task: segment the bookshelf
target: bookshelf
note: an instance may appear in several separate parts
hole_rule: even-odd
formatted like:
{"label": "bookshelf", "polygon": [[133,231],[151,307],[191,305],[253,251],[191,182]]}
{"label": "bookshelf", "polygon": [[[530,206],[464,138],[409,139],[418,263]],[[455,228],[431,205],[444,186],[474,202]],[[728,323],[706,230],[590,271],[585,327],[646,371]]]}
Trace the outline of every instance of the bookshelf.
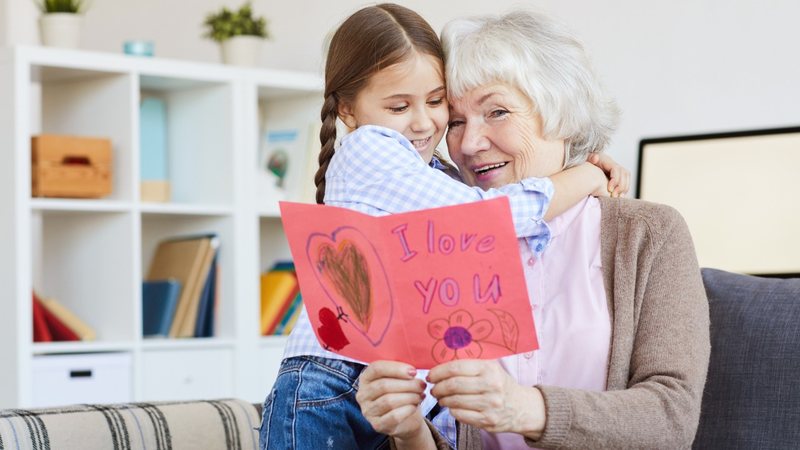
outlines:
{"label": "bookshelf", "polygon": [[[316,74],[236,67],[42,47],[14,47],[0,50],[0,145],[6,158],[0,168],[0,358],[6,368],[0,372],[0,408],[40,406],[37,399],[54,387],[38,384],[37,368],[71,355],[101,365],[105,356],[123,357],[122,385],[102,387],[116,393],[108,398],[141,401],[222,397],[237,397],[254,402],[262,401],[277,372],[285,337],[259,337],[259,273],[290,255],[278,213],[278,200],[310,200],[307,173],[317,137],[311,136],[321,103],[322,81]],[[219,293],[213,338],[144,340],[141,335],[141,281],[159,241],[174,235],[216,232],[221,239]],[[113,194],[100,200],[31,198],[30,137],[40,133],[50,133],[109,137],[113,144]],[[170,203],[141,202],[139,195],[139,103],[144,97],[157,97],[166,103],[168,139],[167,148],[172,196]],[[96,330],[98,339],[92,342],[33,343],[31,289],[56,298]],[[258,165],[263,128],[297,128],[301,140],[292,153],[285,188],[273,194],[258,191],[261,174]]]}

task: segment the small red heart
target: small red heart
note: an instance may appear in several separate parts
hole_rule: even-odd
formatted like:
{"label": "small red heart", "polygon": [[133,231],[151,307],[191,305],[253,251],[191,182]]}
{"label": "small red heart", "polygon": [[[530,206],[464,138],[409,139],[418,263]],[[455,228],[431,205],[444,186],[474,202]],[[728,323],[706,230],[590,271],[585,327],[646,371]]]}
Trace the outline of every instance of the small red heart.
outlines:
{"label": "small red heart", "polygon": [[348,345],[349,341],[343,332],[338,316],[330,308],[321,308],[318,313],[319,319],[322,325],[317,329],[319,337],[327,349],[332,349],[338,351]]}

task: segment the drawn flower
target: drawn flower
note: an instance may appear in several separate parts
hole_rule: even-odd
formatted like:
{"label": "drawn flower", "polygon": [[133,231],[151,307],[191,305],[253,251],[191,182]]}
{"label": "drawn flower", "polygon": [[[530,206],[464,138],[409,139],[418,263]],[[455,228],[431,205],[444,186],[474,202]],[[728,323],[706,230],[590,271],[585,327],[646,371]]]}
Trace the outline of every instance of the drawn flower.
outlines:
{"label": "drawn flower", "polygon": [[493,329],[492,323],[487,320],[474,321],[472,316],[467,310],[457,310],[446,320],[441,318],[433,320],[428,326],[429,335],[437,340],[432,349],[432,355],[437,364],[455,359],[476,358],[481,356],[483,348],[479,342],[489,337]]}

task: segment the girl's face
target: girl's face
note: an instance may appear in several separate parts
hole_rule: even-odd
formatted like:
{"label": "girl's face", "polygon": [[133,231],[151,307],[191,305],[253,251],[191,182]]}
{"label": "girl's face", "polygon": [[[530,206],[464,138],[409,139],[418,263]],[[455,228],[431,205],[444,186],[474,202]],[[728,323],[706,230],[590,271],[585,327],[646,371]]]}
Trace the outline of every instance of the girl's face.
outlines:
{"label": "girl's face", "polygon": [[449,116],[441,60],[429,55],[416,53],[411,58],[384,69],[372,75],[364,89],[359,92],[352,104],[340,104],[339,116],[351,130],[363,125],[374,125],[386,127],[402,133],[412,144],[420,154],[426,163],[430,162],[436,147],[442,138],[446,128]]}
{"label": "girl's face", "polygon": [[527,95],[506,83],[495,83],[477,87],[464,94],[461,98],[451,99],[451,115],[447,140],[450,157],[460,169],[460,173],[467,184],[485,189],[500,187],[530,177],[546,177],[561,171],[564,159],[564,141],[559,139],[548,139],[543,136],[541,119]]}

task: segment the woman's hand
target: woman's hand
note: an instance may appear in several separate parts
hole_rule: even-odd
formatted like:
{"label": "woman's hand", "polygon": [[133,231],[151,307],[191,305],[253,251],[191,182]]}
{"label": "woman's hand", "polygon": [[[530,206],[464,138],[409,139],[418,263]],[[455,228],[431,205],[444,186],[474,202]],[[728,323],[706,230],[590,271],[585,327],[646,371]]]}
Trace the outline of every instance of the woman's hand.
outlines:
{"label": "woman's hand", "polygon": [[407,448],[422,448],[428,443],[433,446],[433,439],[421,413],[419,412],[418,407],[425,395],[426,382],[415,378],[416,369],[408,364],[392,361],[374,361],[359,376],[359,387],[356,397],[361,409],[362,413],[376,431],[394,437],[399,449],[407,444]]}
{"label": "woman's hand", "polygon": [[430,393],[437,398],[441,406],[450,408],[450,413],[458,420],[490,432],[511,432],[521,434],[534,439],[540,438],[545,426],[545,411],[543,398],[539,390],[534,387],[524,387],[519,385],[500,365],[497,361],[471,360],[457,360],[434,367],[429,373],[428,381],[435,384]]}
{"label": "woman's hand", "polygon": [[611,157],[604,153],[591,153],[587,161],[603,170],[608,179],[608,183],[607,190],[611,197],[620,197],[624,195],[629,191],[630,185],[630,172],[624,167],[615,162]]}

